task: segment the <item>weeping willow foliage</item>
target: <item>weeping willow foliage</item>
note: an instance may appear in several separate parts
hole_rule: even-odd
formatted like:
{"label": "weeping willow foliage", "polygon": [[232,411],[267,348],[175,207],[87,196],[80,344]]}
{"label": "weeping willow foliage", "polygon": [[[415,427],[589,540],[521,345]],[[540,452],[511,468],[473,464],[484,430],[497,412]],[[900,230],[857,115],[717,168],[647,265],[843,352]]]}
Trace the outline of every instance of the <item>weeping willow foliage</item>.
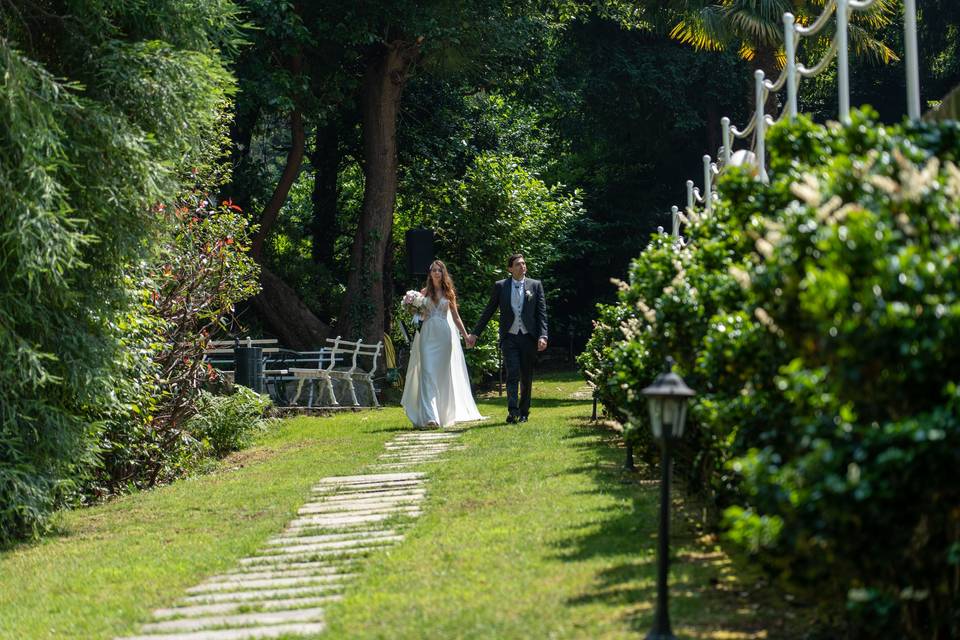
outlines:
{"label": "weeping willow foliage", "polygon": [[142,296],[126,274],[149,261],[160,227],[159,211],[176,200],[200,170],[208,170],[219,151],[216,131],[233,83],[222,55],[237,43],[236,7],[221,0],[189,2],[26,2],[0,4],[0,195],[0,314],[0,544],[38,534],[46,527],[50,512],[77,488],[96,463],[103,425],[139,405],[137,386],[123,376],[131,360],[150,356],[131,352],[128,320]]}

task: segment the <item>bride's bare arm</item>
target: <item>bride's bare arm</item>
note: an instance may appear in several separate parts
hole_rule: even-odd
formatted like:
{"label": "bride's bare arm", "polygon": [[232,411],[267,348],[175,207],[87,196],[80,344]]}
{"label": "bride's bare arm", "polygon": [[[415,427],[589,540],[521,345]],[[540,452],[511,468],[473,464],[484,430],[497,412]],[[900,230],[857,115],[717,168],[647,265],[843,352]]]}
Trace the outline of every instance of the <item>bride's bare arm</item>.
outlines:
{"label": "bride's bare arm", "polygon": [[458,308],[455,302],[451,301],[450,304],[450,309],[455,325],[458,329],[462,337],[465,339],[467,338],[468,334],[458,312]]}

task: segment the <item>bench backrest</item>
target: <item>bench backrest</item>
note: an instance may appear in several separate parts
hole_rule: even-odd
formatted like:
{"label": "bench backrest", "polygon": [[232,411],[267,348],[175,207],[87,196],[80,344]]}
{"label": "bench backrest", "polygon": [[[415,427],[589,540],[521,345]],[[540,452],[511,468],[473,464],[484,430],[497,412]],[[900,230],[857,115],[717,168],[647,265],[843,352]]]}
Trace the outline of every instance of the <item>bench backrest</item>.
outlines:
{"label": "bench backrest", "polygon": [[279,349],[277,353],[265,356],[265,367],[277,369],[293,368],[310,369],[330,369],[337,362],[331,362],[332,350],[328,348],[324,348],[314,351],[305,351],[301,352],[285,349]]}
{"label": "bench backrest", "polygon": [[[210,355],[227,355],[234,354],[234,347],[227,348],[220,347],[216,348],[207,348],[204,353]],[[278,353],[281,349],[277,347],[261,348],[262,354]]]}
{"label": "bench backrest", "polygon": [[[347,373],[353,373],[361,371],[372,374],[376,371],[377,361],[383,348],[383,343],[379,342],[375,344],[369,343],[363,343],[362,338],[355,341],[350,341],[342,340],[340,336],[334,339],[328,339],[326,341],[334,344],[333,349],[336,352],[351,356],[351,366]],[[368,372],[359,366],[358,361],[359,357],[372,357],[372,362]]]}
{"label": "bench backrest", "polygon": [[274,346],[278,345],[278,340],[274,338],[254,339],[248,337],[246,338],[240,338],[225,340],[209,340],[208,346],[215,348],[232,347],[238,344],[243,347],[252,346]]}

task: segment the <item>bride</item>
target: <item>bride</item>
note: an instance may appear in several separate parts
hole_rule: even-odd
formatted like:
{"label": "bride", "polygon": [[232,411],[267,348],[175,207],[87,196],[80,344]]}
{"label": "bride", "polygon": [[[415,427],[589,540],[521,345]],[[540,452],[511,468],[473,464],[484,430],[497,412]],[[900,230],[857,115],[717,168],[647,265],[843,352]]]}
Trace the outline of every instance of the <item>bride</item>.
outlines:
{"label": "bride", "polygon": [[457,332],[465,338],[468,334],[458,313],[455,287],[443,261],[436,260],[431,264],[426,285],[420,294],[424,297],[419,312],[423,322],[412,343],[404,390],[401,403],[409,419],[417,427],[446,427],[455,423],[482,419],[472,396],[465,359]]}

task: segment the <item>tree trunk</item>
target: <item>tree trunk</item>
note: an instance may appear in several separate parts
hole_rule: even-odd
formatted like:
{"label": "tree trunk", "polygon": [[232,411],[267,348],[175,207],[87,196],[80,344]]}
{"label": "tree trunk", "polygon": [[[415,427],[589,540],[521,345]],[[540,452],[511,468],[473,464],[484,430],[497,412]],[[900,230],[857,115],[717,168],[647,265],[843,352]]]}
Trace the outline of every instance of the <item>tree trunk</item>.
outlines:
{"label": "tree trunk", "polygon": [[338,220],[338,193],[337,182],[341,156],[339,147],[338,122],[329,121],[322,126],[317,128],[314,152],[309,156],[315,172],[312,196],[313,216],[311,224],[312,244],[312,258],[315,263],[325,265],[331,272],[335,270],[333,262]]}
{"label": "tree trunk", "polygon": [[338,331],[345,338],[375,342],[381,340],[384,332],[384,264],[386,249],[391,238],[397,187],[397,163],[396,124],[402,90],[410,69],[419,54],[419,44],[395,42],[383,49],[368,65],[364,75],[361,93],[365,187],[361,216],[351,255],[351,265],[344,302],[339,316]]}
{"label": "tree trunk", "polygon": [[[260,227],[252,242],[251,249],[251,256],[260,261],[265,240],[277,218],[291,188],[300,170],[305,150],[305,136],[302,111],[295,101],[290,121],[291,133],[291,146],[288,153],[285,167],[270,199],[265,207],[261,216]],[[295,55],[291,62],[291,71],[295,74],[299,73],[301,66],[301,58]]]}
{"label": "tree trunk", "polygon": [[383,300],[385,311],[383,329],[383,333],[391,333],[391,315],[385,312],[390,309],[395,295],[394,286],[395,246],[391,234],[390,238],[386,244],[384,255],[383,278],[384,283],[383,292]]}
{"label": "tree trunk", "polygon": [[304,304],[293,289],[268,269],[261,267],[262,291],[252,300],[258,316],[266,326],[278,339],[281,345],[296,350],[315,350],[325,345],[325,340],[330,334],[330,327],[315,316]]}

